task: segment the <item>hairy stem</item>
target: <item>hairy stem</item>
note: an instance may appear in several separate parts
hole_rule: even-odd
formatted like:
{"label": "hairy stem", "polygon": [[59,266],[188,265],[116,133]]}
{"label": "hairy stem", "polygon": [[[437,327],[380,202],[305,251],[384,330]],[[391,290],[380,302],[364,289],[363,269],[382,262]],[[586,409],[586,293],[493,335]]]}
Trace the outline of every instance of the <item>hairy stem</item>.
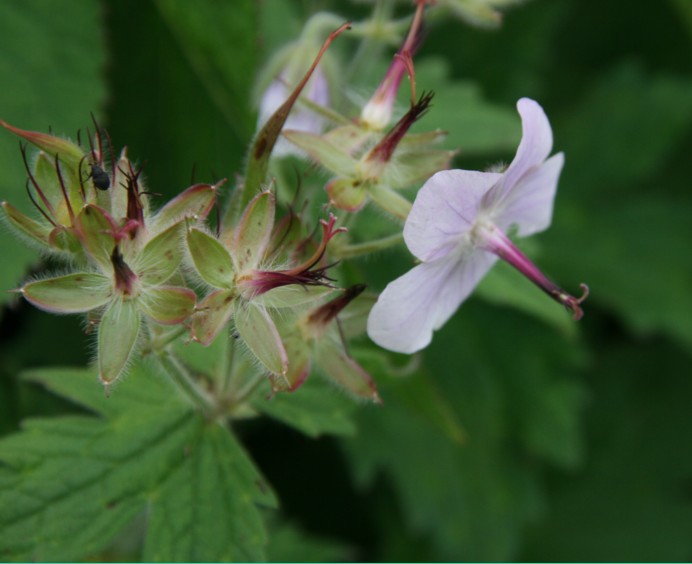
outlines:
{"label": "hairy stem", "polygon": [[216,406],[212,397],[196,383],[193,378],[179,360],[169,351],[164,350],[158,353],[156,357],[168,375],[187,400],[204,413],[211,416],[216,410]]}

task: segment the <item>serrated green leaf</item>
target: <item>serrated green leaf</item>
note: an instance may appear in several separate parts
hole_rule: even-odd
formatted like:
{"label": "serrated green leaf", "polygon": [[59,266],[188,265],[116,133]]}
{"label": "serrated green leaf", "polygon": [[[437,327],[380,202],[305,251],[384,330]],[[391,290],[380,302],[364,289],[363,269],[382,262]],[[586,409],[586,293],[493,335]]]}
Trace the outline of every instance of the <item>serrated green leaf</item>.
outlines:
{"label": "serrated green leaf", "polygon": [[270,527],[270,541],[267,551],[268,562],[342,562],[354,560],[352,549],[343,543],[332,538],[321,537],[310,534],[287,522],[284,522]]}
{"label": "serrated green leaf", "polygon": [[[4,463],[0,477],[0,550],[5,557],[14,560],[78,560],[105,546],[122,527],[144,509],[146,500],[142,493],[165,477],[171,467],[182,462],[184,445],[193,442],[197,423],[181,404],[158,403],[151,396],[147,406],[133,404],[106,419],[74,416],[26,422],[23,431],[0,440],[0,458]],[[75,379],[63,372],[72,385],[100,389],[93,376],[87,380],[84,374],[77,372]],[[35,376],[48,382],[58,375],[55,371],[51,376]],[[121,397],[118,401],[125,403],[127,398]],[[65,388],[65,381],[56,384]]]}
{"label": "serrated green leaf", "polygon": [[146,410],[156,399],[156,405],[171,405],[171,409],[182,404],[171,385],[163,379],[154,377],[141,365],[135,365],[127,380],[131,385],[119,386],[111,391],[112,397],[107,397],[101,385],[93,385],[99,381],[95,370],[79,368],[51,368],[29,371],[22,374],[24,380],[41,385],[51,392],[108,418],[124,417],[131,409]]}
{"label": "serrated green leaf", "polygon": [[[582,449],[578,419],[583,397],[579,385],[569,377],[576,361],[573,346],[531,319],[521,321],[506,311],[498,312],[470,301],[437,334],[431,346],[425,353],[426,368],[467,433],[463,444],[450,440],[442,428],[427,417],[415,417],[409,401],[388,392],[386,374],[374,374],[382,393],[386,417],[377,416],[377,410],[361,410],[358,414],[359,435],[344,443],[360,483],[372,483],[376,476],[383,474],[394,489],[409,531],[424,534],[434,544],[436,559],[505,560],[513,554],[523,528],[534,516],[543,499],[540,484],[541,473],[535,457],[571,467],[580,460]],[[553,427],[555,435],[538,441],[533,434],[538,426]],[[556,403],[551,387],[577,386]]]}
{"label": "serrated green leaf", "polygon": [[553,474],[548,482],[551,502],[542,519],[531,527],[524,550],[519,559],[529,561],[682,561],[692,552],[692,503],[684,488],[692,474],[692,457],[688,446],[692,440],[692,428],[689,424],[689,399],[692,395],[692,381],[689,376],[690,355],[688,351],[659,340],[629,342],[622,340],[618,344],[602,348],[587,377],[591,388],[588,423],[589,457],[579,472]]}
{"label": "serrated green leaf", "polygon": [[357,404],[347,397],[336,392],[325,382],[313,376],[295,391],[290,393],[279,393],[270,398],[264,393],[258,394],[252,401],[253,407],[262,413],[296,429],[311,437],[318,437],[327,434],[347,436],[355,435],[356,428],[352,419],[357,408]]}
{"label": "serrated green leaf", "polygon": [[152,493],[153,505],[148,521],[149,525],[143,560],[159,562],[178,561],[205,562],[264,561],[265,531],[256,503],[275,507],[276,499],[243,450],[228,431],[216,425],[209,425],[195,444],[190,446],[184,462]]}
{"label": "serrated green leaf", "polygon": [[692,282],[692,257],[680,248],[681,242],[692,241],[692,201],[647,197],[634,197],[627,201],[587,213],[574,208],[563,212],[564,220],[554,226],[550,237],[543,237],[542,262],[552,271],[561,273],[560,278],[588,283],[593,292],[583,306],[587,316],[590,302],[615,311],[630,327],[642,334],[663,331],[687,344],[692,343],[692,294],[690,290]]}
{"label": "serrated green leaf", "polygon": [[562,148],[566,154],[566,165],[561,184],[564,190],[573,190],[575,198],[586,203],[605,194],[627,198],[633,194],[633,184],[650,180],[656,191],[670,192],[674,188],[661,183],[661,176],[665,174],[676,148],[688,133],[692,124],[692,78],[666,74],[647,75],[640,66],[632,63],[624,63],[603,76],[586,93],[566,119],[556,122],[555,127],[566,138]]}
{"label": "serrated green leaf", "polygon": [[276,507],[276,497],[235,439],[222,427],[193,414],[164,381],[139,366],[134,368],[128,385],[118,389],[107,399],[90,371],[68,369],[31,372],[25,378],[92,409],[103,417],[71,416],[26,422],[22,431],[0,441],[0,552],[10,560],[81,560],[104,548],[130,521],[146,510],[148,522],[144,559],[149,560],[184,561],[264,560],[265,529],[257,506]]}
{"label": "serrated green leaf", "polygon": [[[424,370],[414,370],[419,361],[411,360],[410,365],[398,368],[394,365],[386,352],[381,350],[372,350],[361,347],[353,351],[354,355],[369,373],[379,375],[382,380],[379,384],[383,387],[387,394],[395,397],[396,404],[406,408],[413,417],[420,418],[437,428],[451,440],[459,444],[463,444],[467,434],[454,407],[441,392],[434,378]],[[385,400],[385,410],[389,401]]]}

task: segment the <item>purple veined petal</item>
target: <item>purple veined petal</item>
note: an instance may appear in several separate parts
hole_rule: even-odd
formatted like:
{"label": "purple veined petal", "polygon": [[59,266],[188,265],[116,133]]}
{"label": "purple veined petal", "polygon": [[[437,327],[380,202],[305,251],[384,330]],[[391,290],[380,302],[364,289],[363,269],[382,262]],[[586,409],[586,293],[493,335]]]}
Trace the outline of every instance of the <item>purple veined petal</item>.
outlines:
{"label": "purple veined petal", "polygon": [[404,226],[404,239],[410,251],[419,259],[425,261],[435,260],[446,255],[461,242],[463,235],[470,230],[476,220],[483,195],[500,179],[501,174],[461,170],[447,170],[436,173],[425,183],[418,193]]}
{"label": "purple veined petal", "polygon": [[553,144],[552,130],[546,114],[538,103],[528,98],[522,98],[517,103],[517,108],[522,120],[522,138],[514,159],[505,172],[501,180],[488,194],[484,201],[486,207],[491,208],[500,203],[515,187],[519,183],[523,176],[533,168],[542,164],[549,155]]}
{"label": "purple veined petal", "polygon": [[506,231],[514,224],[518,229],[517,235],[526,236],[543,231],[548,228],[552,220],[553,204],[557,189],[558,180],[564,163],[564,153],[558,153],[549,159],[541,166],[529,172],[520,181],[499,205],[498,209],[493,213],[493,217],[498,226]]}
{"label": "purple veined petal", "polygon": [[432,339],[433,331],[440,328],[454,313],[497,259],[494,255],[483,251],[476,251],[460,257],[446,257],[433,262],[420,264],[387,286],[371,311],[368,321],[368,334],[375,343],[392,351],[404,353],[413,353],[428,346]]}

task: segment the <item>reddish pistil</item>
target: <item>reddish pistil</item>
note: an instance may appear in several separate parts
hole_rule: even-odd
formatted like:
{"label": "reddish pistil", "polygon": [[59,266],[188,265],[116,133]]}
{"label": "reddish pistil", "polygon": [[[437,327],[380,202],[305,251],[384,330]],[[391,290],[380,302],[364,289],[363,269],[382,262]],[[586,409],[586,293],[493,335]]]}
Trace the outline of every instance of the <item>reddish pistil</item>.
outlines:
{"label": "reddish pistil", "polygon": [[129,296],[133,294],[135,284],[138,279],[137,275],[134,273],[124,260],[118,246],[116,245],[113,250],[111,257],[114,273],[115,288],[124,295]]}
{"label": "reddish pistil", "polygon": [[481,227],[477,233],[481,238],[481,247],[503,259],[520,272],[547,294],[556,301],[572,311],[574,320],[579,320],[583,317],[582,302],[589,296],[589,287],[585,284],[580,284],[582,295],[578,298],[571,295],[558,286],[544,275],[532,261],[514,245],[512,241],[498,228],[494,225]]}

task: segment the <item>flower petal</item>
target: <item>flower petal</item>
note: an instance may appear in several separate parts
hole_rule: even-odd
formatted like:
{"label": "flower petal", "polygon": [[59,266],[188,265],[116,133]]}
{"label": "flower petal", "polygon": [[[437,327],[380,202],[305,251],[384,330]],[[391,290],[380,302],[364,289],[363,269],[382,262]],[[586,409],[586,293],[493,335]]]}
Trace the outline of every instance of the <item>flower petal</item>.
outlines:
{"label": "flower petal", "polygon": [[422,263],[387,286],[371,311],[368,321],[368,334],[373,341],[383,347],[396,352],[412,353],[424,348],[431,342],[433,330],[439,329],[451,316],[472,291],[476,285],[497,259],[494,255],[481,251],[476,251],[464,256],[446,257],[430,263]]}
{"label": "flower petal", "polygon": [[110,280],[101,274],[91,273],[76,273],[64,276],[31,282],[22,287],[20,291],[25,298],[36,307],[54,313],[77,313],[89,311],[105,304],[110,298],[112,286]]}
{"label": "flower petal", "polygon": [[557,188],[558,179],[564,163],[564,156],[561,152],[548,159],[542,166],[528,172],[513,189],[509,192],[501,203],[495,218],[498,227],[507,231],[512,224],[518,227],[517,235],[526,236],[545,230],[551,223],[553,208],[553,204]]}
{"label": "flower petal", "polygon": [[470,230],[477,217],[482,197],[500,178],[501,174],[459,170],[447,170],[436,173],[420,189],[409,214],[404,229],[404,239],[410,251],[420,260],[431,261],[446,255],[461,241],[462,236]]}
{"label": "flower petal", "polygon": [[100,321],[98,329],[98,361],[99,377],[102,382],[107,385],[111,383],[121,376],[135,347],[140,327],[141,318],[134,301],[114,300],[104,314]]}
{"label": "flower petal", "polygon": [[533,100],[526,98],[522,98],[517,103],[517,108],[522,120],[522,138],[514,159],[505,172],[501,181],[488,195],[486,202],[488,208],[497,205],[506,197],[532,168],[539,166],[547,159],[552,149],[553,139],[552,130],[547,117],[541,106]]}

